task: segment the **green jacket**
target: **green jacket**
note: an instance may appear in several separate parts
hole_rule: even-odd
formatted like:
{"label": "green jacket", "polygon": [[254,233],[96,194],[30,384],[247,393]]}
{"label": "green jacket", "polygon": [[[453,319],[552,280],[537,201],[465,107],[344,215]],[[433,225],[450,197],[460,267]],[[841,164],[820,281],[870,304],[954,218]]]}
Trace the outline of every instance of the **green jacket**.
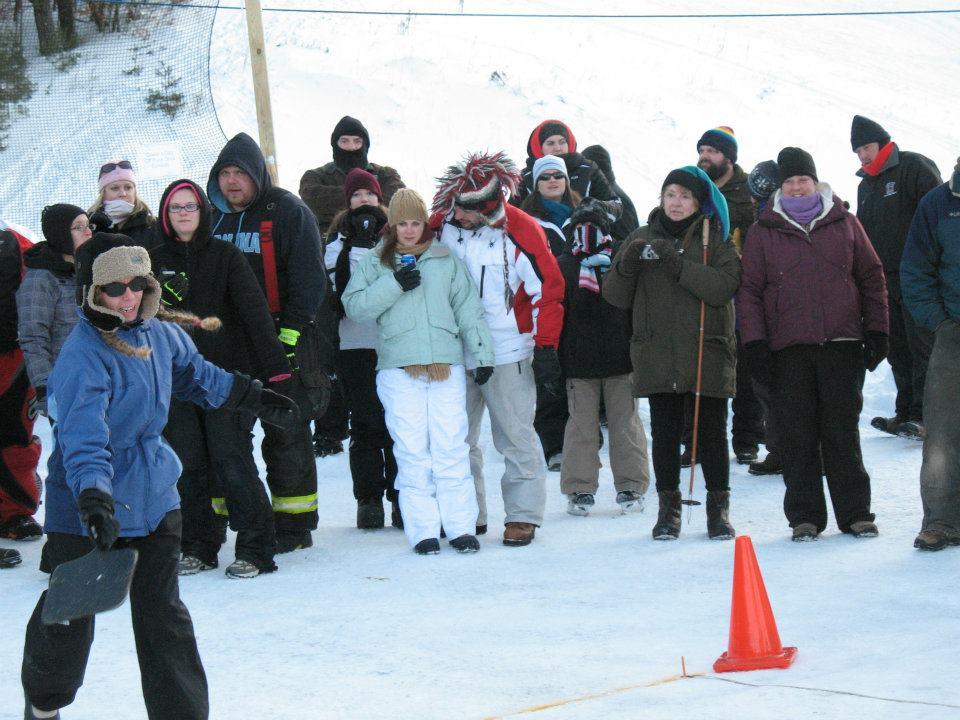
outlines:
{"label": "green jacket", "polygon": [[681,271],[678,278],[658,261],[644,261],[636,274],[628,274],[619,268],[624,250],[633,242],[645,243],[656,237],[670,237],[659,222],[660,209],[651,213],[650,224],[635,231],[627,238],[606,276],[602,291],[603,297],[614,306],[632,310],[631,360],[633,367],[633,394],[638,398],[660,393],[686,393],[695,391],[700,321],[700,300],[706,304],[702,383],[701,394],[713,397],[734,397],[735,391],[736,349],[734,308],[732,299],[740,283],[741,267],[734,244],[721,238],[719,228],[712,226],[708,248],[708,265],[703,265],[702,220],[696,221],[688,230],[682,242]]}
{"label": "green jacket", "polygon": [[377,369],[383,369],[435,363],[464,364],[464,345],[481,366],[494,366],[493,344],[476,288],[465,266],[442,245],[436,242],[418,258],[417,266],[421,275],[421,285],[405,293],[392,274],[400,267],[398,254],[396,268],[385,267],[381,261],[382,242],[366,254],[353,272],[342,298],[346,314],[357,322],[376,320],[378,326]]}

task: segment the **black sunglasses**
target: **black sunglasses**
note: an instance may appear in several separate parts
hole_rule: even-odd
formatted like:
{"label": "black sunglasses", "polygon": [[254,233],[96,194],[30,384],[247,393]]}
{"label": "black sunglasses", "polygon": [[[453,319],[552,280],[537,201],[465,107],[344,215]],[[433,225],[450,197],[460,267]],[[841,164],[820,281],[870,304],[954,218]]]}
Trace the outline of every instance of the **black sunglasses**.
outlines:
{"label": "black sunglasses", "polygon": [[108,296],[115,298],[120,297],[126,292],[127,288],[134,292],[139,292],[145,290],[148,286],[147,278],[140,276],[136,276],[129,283],[117,282],[108,283],[101,286],[102,291]]}
{"label": "black sunglasses", "polygon": [[566,176],[562,173],[558,172],[550,173],[545,172],[538,177],[538,181],[561,180],[565,180]]}
{"label": "black sunglasses", "polygon": [[99,177],[111,172],[118,168],[132,170],[132,164],[127,160],[122,160],[115,163],[111,162],[103,165],[100,169]]}

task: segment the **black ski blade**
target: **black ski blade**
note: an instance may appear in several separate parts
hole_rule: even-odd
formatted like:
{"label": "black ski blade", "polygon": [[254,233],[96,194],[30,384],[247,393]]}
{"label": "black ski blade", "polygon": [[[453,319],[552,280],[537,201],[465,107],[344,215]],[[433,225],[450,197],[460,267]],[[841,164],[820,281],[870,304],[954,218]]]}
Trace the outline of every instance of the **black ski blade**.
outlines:
{"label": "black ski blade", "polygon": [[96,549],[81,558],[59,565],[51,576],[41,618],[43,623],[48,625],[67,622],[74,619],[87,617],[119,607],[124,601],[130,588],[138,554],[136,550],[129,548],[106,551]]}
{"label": "black ski blade", "polygon": [[691,506],[697,506],[702,505],[702,502],[694,499],[682,499],[680,504]]}

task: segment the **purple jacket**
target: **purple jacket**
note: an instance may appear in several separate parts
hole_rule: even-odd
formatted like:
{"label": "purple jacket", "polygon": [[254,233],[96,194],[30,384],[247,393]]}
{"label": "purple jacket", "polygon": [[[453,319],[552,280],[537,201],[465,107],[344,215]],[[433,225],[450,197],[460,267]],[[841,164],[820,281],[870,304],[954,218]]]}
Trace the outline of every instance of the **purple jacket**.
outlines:
{"label": "purple jacket", "polygon": [[840,339],[863,339],[866,331],[889,332],[887,290],[881,262],[857,218],[847,210],[826,184],[819,185],[825,208],[807,231],[789,219],[781,209],[779,192],[750,229],[742,258],[742,282],[736,297],[736,308],[742,344],[765,339],[773,352],[794,345],[817,344]]}

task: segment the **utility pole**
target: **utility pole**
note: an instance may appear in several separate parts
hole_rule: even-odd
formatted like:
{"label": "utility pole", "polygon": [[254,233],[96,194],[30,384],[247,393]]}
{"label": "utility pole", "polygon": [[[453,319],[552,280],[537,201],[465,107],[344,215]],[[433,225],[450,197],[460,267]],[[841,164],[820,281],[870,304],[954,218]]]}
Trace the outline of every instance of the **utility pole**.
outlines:
{"label": "utility pole", "polygon": [[259,143],[265,157],[268,170],[275,185],[279,183],[278,170],[272,116],[261,7],[260,0],[245,0],[245,5],[247,25],[259,136]]}

